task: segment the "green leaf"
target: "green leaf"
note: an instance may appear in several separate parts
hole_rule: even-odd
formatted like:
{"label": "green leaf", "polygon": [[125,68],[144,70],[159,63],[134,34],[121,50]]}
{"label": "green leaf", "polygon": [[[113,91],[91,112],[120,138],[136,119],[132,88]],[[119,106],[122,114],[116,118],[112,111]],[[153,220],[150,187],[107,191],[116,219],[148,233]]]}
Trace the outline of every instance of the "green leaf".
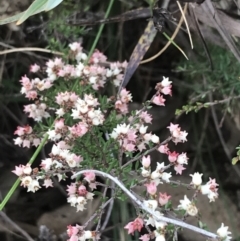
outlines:
{"label": "green leaf", "polygon": [[24,13],[25,12],[20,12],[22,13],[19,13],[10,17],[3,19],[0,20],[0,25],[2,25],[14,22],[20,19]]}
{"label": "green leaf", "polygon": [[46,6],[48,0],[35,0],[24,13],[19,20],[18,19],[17,25],[20,25],[22,23],[31,16],[41,12],[45,10]]}
{"label": "green leaf", "polygon": [[49,11],[59,5],[63,0],[48,0],[47,5],[46,3],[45,11]]}

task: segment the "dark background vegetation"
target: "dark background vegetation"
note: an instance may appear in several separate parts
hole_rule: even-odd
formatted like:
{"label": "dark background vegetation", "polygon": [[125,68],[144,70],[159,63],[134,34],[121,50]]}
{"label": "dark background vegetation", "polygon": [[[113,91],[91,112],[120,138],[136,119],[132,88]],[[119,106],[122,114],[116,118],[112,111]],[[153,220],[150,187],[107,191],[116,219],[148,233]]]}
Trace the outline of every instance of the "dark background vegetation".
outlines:
{"label": "dark background vegetation", "polygon": [[[205,181],[210,177],[215,177],[220,185],[220,194],[227,198],[228,205],[217,213],[211,213],[205,206],[202,215],[210,212],[208,222],[213,222],[215,216],[222,212],[232,220],[238,220],[228,225],[235,230],[235,239],[240,236],[240,224],[239,219],[240,207],[240,171],[239,164],[232,167],[231,160],[236,154],[236,148],[240,142],[240,107],[238,103],[238,97],[240,93],[240,64],[222,41],[215,41],[216,36],[221,39],[215,28],[208,28],[204,22],[200,22],[214,66],[214,70],[210,69],[209,61],[198,35],[193,26],[192,33],[195,49],[190,48],[188,36],[184,31],[180,31],[176,39],[177,44],[182,47],[191,60],[186,61],[179,51],[172,45],[159,57],[151,62],[139,66],[127,87],[133,94],[133,100],[132,109],[139,107],[142,102],[152,96],[155,84],[162,80],[162,76],[168,76],[173,83],[173,96],[167,99],[166,107],[155,107],[151,110],[154,120],[151,130],[162,138],[166,137],[166,126],[170,121],[179,123],[189,134],[187,143],[176,147],[178,151],[188,152],[189,159],[189,170],[185,172],[186,182],[189,182],[189,173],[196,171],[204,173]],[[85,51],[89,50],[95,38],[99,25],[83,27],[70,25],[68,19],[97,19],[102,18],[109,2],[104,0],[65,0],[61,5],[49,13],[39,14],[30,18],[16,30],[10,25],[0,26],[0,52],[7,49],[26,47],[38,47],[61,51],[74,41],[82,41]],[[24,164],[28,162],[34,150],[23,149],[13,145],[14,131],[18,125],[34,124],[23,112],[23,105],[28,103],[20,93],[20,86],[19,79],[24,75],[29,73],[29,66],[34,63],[42,65],[53,56],[45,53],[24,51],[0,55],[0,183],[1,199],[5,196],[16,178],[11,172],[15,165]],[[66,240],[65,228],[67,224],[81,222],[81,217],[71,213],[66,206],[65,183],[60,183],[55,189],[41,189],[36,194],[28,193],[20,187],[7,205],[4,211],[13,222],[39,240]],[[129,60],[131,54],[148,22],[144,18],[125,22],[109,23],[105,27],[97,47],[101,51],[107,56],[110,61],[120,61]],[[103,240],[139,240],[129,237],[121,228],[135,216],[130,204],[117,202],[113,210],[113,216],[103,236]],[[0,240],[26,240],[3,215],[0,219]],[[141,7],[148,7],[148,3],[142,0],[115,1],[111,16],[119,15],[127,11]],[[176,109],[182,109],[183,104],[194,109],[198,102],[207,103],[216,101],[225,100],[222,104],[209,104],[208,108],[202,108],[197,113],[193,111],[187,114],[183,113],[179,116],[175,116]],[[156,53],[166,44],[167,39],[159,32],[145,57],[150,57]],[[24,1],[19,5],[18,1],[12,1],[11,7],[0,15],[11,15],[26,8],[30,3]],[[238,18],[238,11],[234,1],[225,1],[227,6],[221,5],[221,0],[216,6]],[[170,36],[175,28],[174,24],[166,22],[166,31]],[[154,153],[152,157],[154,162],[160,161],[162,157]],[[177,10],[175,1],[170,1],[169,9]],[[178,11],[175,16],[178,20],[180,16]],[[38,161],[46,154],[42,152]],[[192,239],[183,235],[184,240]],[[8,4],[1,0],[0,5]],[[235,36],[236,46],[239,40]],[[40,228],[40,223],[47,226]],[[48,146],[45,151],[48,155]],[[85,212],[82,216],[90,214]],[[44,214],[49,214],[43,219]]]}

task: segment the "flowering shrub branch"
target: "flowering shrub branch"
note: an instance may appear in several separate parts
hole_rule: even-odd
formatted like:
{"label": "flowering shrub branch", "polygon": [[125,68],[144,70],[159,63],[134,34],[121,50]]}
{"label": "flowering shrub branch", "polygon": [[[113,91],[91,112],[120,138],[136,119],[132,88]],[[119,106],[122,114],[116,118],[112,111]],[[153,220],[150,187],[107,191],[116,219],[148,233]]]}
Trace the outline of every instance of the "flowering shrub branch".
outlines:
{"label": "flowering shrub branch", "polygon": [[127,189],[123,184],[123,183],[116,178],[107,173],[101,171],[95,170],[83,170],[76,173],[72,176],[72,179],[77,177],[85,173],[86,172],[92,172],[105,178],[107,178],[111,180],[121,188],[140,208],[145,211],[149,214],[152,215],[157,222],[164,222],[174,224],[174,225],[189,229],[193,231],[204,235],[210,238],[216,238],[219,236],[215,234],[189,224],[185,223],[185,222],[173,219],[159,215],[152,209],[150,204],[146,202],[142,202]]}
{"label": "flowering shrub branch", "polygon": [[[144,226],[148,233],[141,236],[140,240],[147,241],[154,238],[158,241],[164,241],[166,235],[172,235],[178,231],[175,226],[190,229],[211,238],[218,238],[224,241],[230,240],[230,231],[222,224],[215,234],[186,223],[187,216],[197,216],[199,212],[196,203],[198,195],[204,195],[213,203],[218,196],[218,185],[214,178],[203,184],[202,174],[198,173],[191,174],[192,180],[189,185],[195,192],[191,199],[184,195],[178,206],[174,208],[171,203],[171,196],[167,193],[158,192],[158,187],[164,183],[174,183],[170,169],[181,175],[188,165],[188,158],[186,153],[178,153],[170,148],[167,144],[171,141],[175,144],[186,142],[188,133],[180,128],[178,124],[169,123],[169,137],[161,141],[157,135],[147,131],[148,127],[152,120],[152,116],[147,112],[152,105],[165,106],[165,95],[172,96],[172,82],[166,77],[155,86],[156,93],[144,104],[142,109],[129,113],[128,105],[132,100],[132,95],[128,90],[119,87],[123,79],[123,74],[127,66],[127,62],[119,63],[109,63],[106,56],[96,49],[89,58],[84,52],[80,43],[71,43],[68,55],[64,58],[57,58],[48,61],[44,67],[35,64],[30,67],[30,71],[33,76],[40,73],[43,78],[23,76],[20,81],[22,86],[21,92],[31,103],[24,106],[24,112],[37,123],[33,128],[29,125],[19,126],[15,132],[15,144],[25,148],[36,146],[37,150],[28,164],[17,166],[13,172],[19,177],[18,181],[1,204],[2,209],[19,183],[30,192],[35,192],[44,187],[48,188],[53,187],[53,178],[57,177],[59,182],[72,176],[78,178],[67,187],[67,202],[78,211],[83,211],[88,203],[96,196],[100,196],[104,202],[86,224],[72,226],[68,225],[69,241],[83,241],[87,239],[99,239],[102,216],[104,208],[110,204],[110,212],[115,198],[125,200],[127,195],[138,205],[139,211],[136,219],[125,226],[130,235],[137,231],[143,233]],[[40,151],[46,143],[52,143],[52,148],[47,158],[43,159],[39,167],[33,168],[31,165]],[[156,163],[156,169],[152,170],[150,153],[155,150],[168,157],[168,163]],[[135,186],[143,185],[146,189],[145,195],[139,196],[132,191]],[[96,174],[111,180],[114,184],[96,182]],[[86,230],[88,223],[94,220],[98,223],[95,231]],[[174,219],[162,215],[170,210],[175,213],[178,218]],[[128,175],[133,172],[137,178],[129,181]],[[105,190],[100,194],[96,191],[97,187],[101,187]],[[108,188],[112,191],[111,196],[107,197]],[[102,226],[107,225],[108,217]],[[155,230],[151,231],[150,226]],[[110,94],[109,89],[113,90]]]}

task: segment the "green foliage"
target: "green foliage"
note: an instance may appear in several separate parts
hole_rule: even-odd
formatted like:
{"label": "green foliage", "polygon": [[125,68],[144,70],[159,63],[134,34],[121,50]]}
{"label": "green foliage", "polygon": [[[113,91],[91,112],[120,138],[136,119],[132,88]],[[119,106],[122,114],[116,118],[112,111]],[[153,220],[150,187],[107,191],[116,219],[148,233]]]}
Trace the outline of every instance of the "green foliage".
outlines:
{"label": "green foliage", "polygon": [[[202,108],[208,108],[212,103],[201,103],[206,100],[206,96],[210,93],[212,93],[215,100],[222,100],[231,97],[234,99],[236,96],[240,95],[240,64],[236,60],[232,53],[220,47],[214,46],[207,44],[210,50],[210,54],[213,61],[214,66],[214,70],[211,70],[207,57],[199,57],[198,61],[186,61],[183,59],[180,66],[176,69],[183,73],[183,80],[191,90],[190,103],[187,105],[183,106],[182,110],[178,110],[176,114],[180,114],[184,112],[197,111]],[[231,101],[229,110],[231,111],[231,103],[233,104],[235,102]],[[217,103],[221,103],[220,101]]]}
{"label": "green foliage", "polygon": [[185,105],[181,108],[183,109],[177,109],[175,113],[178,116],[184,113],[188,114],[188,113],[192,111],[197,112],[202,108],[207,108],[209,107],[209,103],[206,103],[196,102],[195,105]]}
{"label": "green foliage", "polygon": [[[226,50],[216,46],[209,46],[211,56],[213,61],[214,67],[213,71],[209,68],[209,64],[208,60],[195,62],[193,61],[187,61],[183,62],[183,66],[179,67],[179,70],[182,70],[184,72],[184,76],[186,80],[194,83],[193,88],[197,93],[201,94],[205,90],[210,90],[217,91],[221,94],[229,94],[229,90],[230,92],[233,86],[235,89],[236,93],[240,94],[240,83],[239,79],[240,73],[240,64],[236,60],[232,53]],[[202,76],[205,76],[207,82],[207,86],[205,88],[202,80]]]}

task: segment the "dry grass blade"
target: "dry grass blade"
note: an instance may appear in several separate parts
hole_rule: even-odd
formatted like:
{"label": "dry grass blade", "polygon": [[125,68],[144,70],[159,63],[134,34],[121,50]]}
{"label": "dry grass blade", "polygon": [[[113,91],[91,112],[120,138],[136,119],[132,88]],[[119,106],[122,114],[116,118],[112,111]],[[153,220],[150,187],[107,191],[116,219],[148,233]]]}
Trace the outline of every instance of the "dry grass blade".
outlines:
{"label": "dry grass blade", "polygon": [[53,51],[46,49],[34,47],[24,47],[22,48],[16,48],[8,50],[0,51],[0,55],[3,55],[16,52],[31,52],[33,51],[38,52],[42,52],[54,54],[59,55],[63,55],[63,53],[57,51]]}
{"label": "dry grass blade", "polygon": [[204,49],[208,58],[210,65],[212,71],[214,69],[213,64],[213,62],[210,54],[206,43],[201,31],[198,21],[198,20],[195,14],[194,9],[193,7],[190,7],[190,12],[191,12],[193,16],[193,20],[194,20],[197,31],[202,41]]}
{"label": "dry grass blade", "polygon": [[[140,62],[140,64],[143,64],[151,61],[160,56],[170,45],[177,35],[180,29],[183,22],[183,15],[182,15],[178,24],[172,36],[168,42],[166,44],[158,53],[151,57],[147,59]],[[187,8],[186,4],[184,8],[184,13],[186,13]]]}
{"label": "dry grass blade", "polygon": [[[185,23],[189,37],[190,45],[191,43],[191,47],[193,50],[193,44],[190,31],[189,28],[185,15],[185,13],[182,8],[180,3],[179,2],[178,0],[177,3],[177,4],[179,8]],[[187,4],[187,2],[185,6],[189,5]]]}
{"label": "dry grass blade", "polygon": [[125,72],[124,79],[122,82],[120,88],[119,86],[119,91],[120,93],[121,89],[127,85],[130,79],[135,71],[139,65],[143,57],[149,48],[156,35],[157,31],[154,26],[154,25],[153,21],[149,21],[148,24],[134,49],[134,50],[130,58],[127,68]]}

